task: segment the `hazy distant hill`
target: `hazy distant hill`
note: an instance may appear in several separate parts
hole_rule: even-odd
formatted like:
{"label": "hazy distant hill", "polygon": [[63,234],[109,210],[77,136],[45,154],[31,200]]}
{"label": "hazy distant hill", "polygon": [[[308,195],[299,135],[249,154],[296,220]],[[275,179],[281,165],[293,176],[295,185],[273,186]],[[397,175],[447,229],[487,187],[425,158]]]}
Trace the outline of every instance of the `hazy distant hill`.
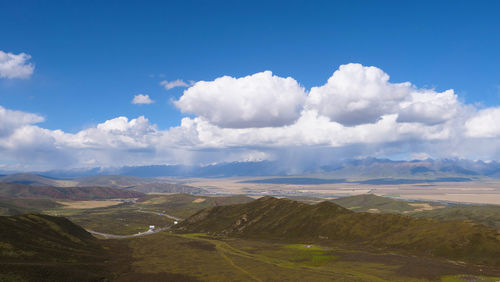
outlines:
{"label": "hazy distant hill", "polygon": [[25,173],[23,174],[14,174],[0,177],[0,183],[22,184],[26,185],[35,186],[73,187],[103,187],[120,188],[145,193],[180,193],[199,194],[207,192],[203,189],[186,185],[166,182],[158,179],[129,176],[115,175],[103,175],[83,177],[63,180],[34,174]]}
{"label": "hazy distant hill", "polygon": [[136,198],[145,195],[136,191],[129,191],[120,189],[105,187],[64,187],[42,186],[32,186],[20,184],[0,183],[0,197],[17,198],[42,198],[57,199],[80,200],[91,200],[117,198]]}
{"label": "hazy distant hill", "polygon": [[123,187],[128,187],[144,183],[150,183],[155,181],[149,178],[136,177],[132,176],[110,175],[98,175],[100,176],[95,176],[81,177],[72,179],[72,181],[78,183],[77,186],[97,186],[116,187],[114,188]]}
{"label": "hazy distant hill", "polygon": [[382,214],[356,213],[330,202],[324,202],[314,205],[305,204],[286,199],[278,199],[270,197],[265,197],[249,203],[226,206],[219,206],[201,211],[182,222],[178,227],[178,231],[191,232],[207,232],[213,234],[251,238],[261,238],[314,242],[319,241],[346,242],[381,248],[396,249],[409,252],[477,262],[500,263],[500,240],[496,231],[483,225],[460,221],[441,222],[428,219],[419,219],[397,214]]}
{"label": "hazy distant hill", "polygon": [[0,182],[5,182],[7,183],[20,184],[38,186],[71,186],[71,182],[66,181],[48,177],[35,174],[25,173],[20,173],[18,174],[13,174],[7,175],[0,177]]}
{"label": "hazy distant hill", "polygon": [[166,182],[153,178],[147,178],[130,176],[110,175],[104,175],[102,176],[97,176],[77,178],[72,180],[78,182],[78,186],[98,186],[119,188],[136,191],[143,193],[177,193],[198,194],[207,192],[203,189],[186,185]]}

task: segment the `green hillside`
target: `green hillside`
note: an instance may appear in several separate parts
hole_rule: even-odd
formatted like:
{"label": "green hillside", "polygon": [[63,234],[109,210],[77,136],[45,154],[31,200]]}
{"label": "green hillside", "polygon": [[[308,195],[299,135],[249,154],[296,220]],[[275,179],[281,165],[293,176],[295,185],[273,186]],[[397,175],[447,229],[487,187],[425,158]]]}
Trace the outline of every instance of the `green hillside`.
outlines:
{"label": "green hillside", "polygon": [[401,213],[415,211],[417,207],[411,205],[407,202],[374,195],[370,194],[359,195],[346,197],[332,200],[331,201],[345,208],[358,212],[370,212],[393,213]]}
{"label": "green hillside", "polygon": [[50,216],[38,214],[26,214],[18,216],[0,216],[0,281],[22,281],[26,279],[30,281],[81,281],[100,280],[108,275],[106,262],[107,252],[100,244],[98,240],[93,237],[83,229],[64,218]]}
{"label": "green hillside", "polygon": [[395,214],[382,214],[356,213],[330,202],[325,202],[315,205],[310,205],[289,200],[265,197],[249,203],[226,206],[220,206],[200,211],[180,224],[177,228],[179,232],[201,232],[246,238],[273,239],[292,241],[315,242],[341,242],[378,248],[393,249],[416,254],[437,256],[481,263],[500,264],[500,241],[498,232],[483,225],[461,221],[453,221],[443,222],[427,219],[418,219],[407,216]]}
{"label": "green hillside", "polygon": [[476,222],[481,223],[490,227],[500,230],[500,206],[491,205],[477,206],[468,206],[462,205],[460,206],[451,206],[441,209],[420,212],[411,215],[420,218],[430,218],[438,220],[468,220]]}
{"label": "green hillside", "polygon": [[57,208],[62,206],[62,205],[52,200],[48,199],[34,199],[12,198],[0,198],[0,215],[14,215],[43,210]]}
{"label": "green hillside", "polygon": [[158,215],[158,213],[140,210],[134,205],[126,204],[102,208],[90,209],[76,212],[71,210],[69,212],[66,216],[72,221],[88,229],[99,232],[121,235],[126,235],[135,234],[139,232],[143,232],[148,230],[150,225],[154,225],[158,227],[163,227],[171,225],[173,220],[165,216]]}

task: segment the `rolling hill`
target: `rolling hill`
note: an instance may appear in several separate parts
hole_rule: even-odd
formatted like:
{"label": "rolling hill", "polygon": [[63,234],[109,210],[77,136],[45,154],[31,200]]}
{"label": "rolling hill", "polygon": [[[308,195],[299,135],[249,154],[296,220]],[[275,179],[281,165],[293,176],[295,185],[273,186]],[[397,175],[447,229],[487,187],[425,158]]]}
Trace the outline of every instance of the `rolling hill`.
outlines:
{"label": "rolling hill", "polygon": [[218,206],[246,203],[248,203],[254,200],[249,197],[241,195],[231,196],[219,196],[215,197],[205,196],[199,196],[184,194],[175,194],[173,195],[147,195],[137,201],[137,205],[147,209],[160,210],[164,211],[168,214],[183,218],[186,218],[203,209]]}
{"label": "rolling hill", "polygon": [[411,215],[420,218],[431,218],[437,220],[468,220],[484,224],[484,225],[500,230],[500,206],[490,205],[485,205],[479,206],[475,205],[471,206],[459,205],[461,206],[451,206],[441,209],[418,212]]}
{"label": "rolling hill", "polygon": [[207,190],[187,185],[167,182],[162,179],[147,178],[131,176],[109,175],[89,176],[63,180],[35,174],[24,173],[22,174],[15,174],[0,176],[0,183],[23,184],[21,185],[38,186],[69,187],[107,187],[124,189],[144,193],[179,193],[198,194],[205,193]]}
{"label": "rolling hill", "polygon": [[143,194],[139,192],[105,187],[63,187],[41,186],[33,186],[20,184],[0,183],[0,197],[15,198],[43,198],[56,199],[79,200],[92,200],[116,198],[135,198],[143,196]]}
{"label": "rolling hill", "polygon": [[335,203],[345,208],[358,212],[369,212],[392,213],[408,213],[420,210],[422,205],[426,205],[430,207],[441,207],[437,204],[431,203],[413,203],[401,200],[397,200],[385,197],[373,195],[374,194],[364,194],[362,195],[358,195],[352,196],[331,200],[331,202]]}
{"label": "rolling hill", "polygon": [[219,206],[198,212],[177,226],[178,232],[200,232],[245,238],[286,240],[296,242],[350,243],[375,248],[383,248],[389,250],[397,250],[422,255],[443,257],[479,263],[500,264],[500,239],[497,231],[480,224],[463,221],[450,221],[442,222],[429,219],[419,219],[397,214],[382,214],[356,213],[330,202],[324,202],[314,205],[310,205],[293,201],[288,199],[278,199],[270,197],[264,197],[249,203],[226,206]]}
{"label": "rolling hill", "polygon": [[0,198],[0,215],[14,215],[44,210],[47,209],[51,209],[61,207],[62,205],[52,200],[48,199],[35,199],[13,198]]}
{"label": "rolling hill", "polygon": [[76,183],[71,183],[70,181],[60,180],[36,174],[24,173],[20,173],[14,174],[7,175],[0,177],[0,182],[10,183],[15,184],[19,184],[37,186],[57,186],[64,187],[69,186]]}

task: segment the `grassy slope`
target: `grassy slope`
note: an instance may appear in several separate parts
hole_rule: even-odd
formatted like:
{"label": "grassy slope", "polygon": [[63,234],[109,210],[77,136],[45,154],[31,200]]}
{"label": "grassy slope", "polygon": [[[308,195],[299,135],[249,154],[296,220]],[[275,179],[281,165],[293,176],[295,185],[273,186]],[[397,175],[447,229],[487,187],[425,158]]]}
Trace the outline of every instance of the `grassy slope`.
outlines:
{"label": "grassy slope", "polygon": [[500,264],[500,242],[497,231],[483,225],[460,221],[440,222],[428,219],[417,219],[407,216],[395,214],[380,214],[356,213],[329,202],[325,202],[315,205],[309,205],[285,199],[278,199],[270,197],[266,197],[246,204],[216,207],[199,212],[183,222],[177,227],[179,231],[190,232],[206,232],[248,238],[270,238],[316,242],[349,242],[379,248],[395,249],[413,253],[438,256],[480,263]]}
{"label": "grassy slope", "polygon": [[420,218],[430,218],[438,220],[468,220],[476,222],[481,223],[490,227],[500,230],[500,206],[488,205],[483,206],[452,206],[441,209],[434,210],[430,211],[425,211],[413,214],[411,215]]}
{"label": "grassy slope", "polygon": [[[118,281],[150,280],[163,281],[170,279],[177,281],[191,281],[197,279],[205,281],[397,281],[435,281],[444,276],[454,276],[467,272],[469,281],[478,274],[496,276],[500,275],[500,270],[482,267],[462,265],[440,260],[384,253],[372,253],[360,250],[352,250],[341,247],[303,244],[289,244],[278,241],[258,240],[212,237],[205,234],[172,234],[162,232],[150,236],[125,240],[132,251],[133,272],[124,274],[118,277]],[[491,279],[483,281],[497,281]]]}
{"label": "grassy slope", "polygon": [[64,218],[35,214],[27,214],[18,216],[0,217],[0,265],[0,280],[9,281],[13,280],[48,281],[87,281],[110,276],[109,267],[106,263],[107,253],[98,240],[93,237],[83,229]]}
{"label": "grassy slope", "polygon": [[[453,220],[467,220],[483,224],[492,228],[500,229],[500,206],[490,205],[471,206],[469,205],[449,206],[433,210],[425,211],[418,211],[419,206],[413,206],[408,202],[400,200],[396,200],[384,197],[366,194],[336,199],[331,201],[337,204],[344,207],[357,212],[363,212],[377,210],[383,213],[404,213],[419,218],[429,218],[442,221]],[[428,205],[434,205],[432,202]]]}
{"label": "grassy slope", "polygon": [[61,207],[62,205],[52,200],[48,199],[34,199],[12,198],[0,198],[0,215],[14,215],[50,209]]}
{"label": "grassy slope", "polygon": [[369,194],[365,194],[363,195],[359,195],[336,199],[331,201],[345,208],[355,211],[360,212],[364,212],[368,211],[372,209],[376,209],[383,213],[400,213],[412,211],[416,209],[416,207],[412,206],[407,202],[392,199]]}
{"label": "grassy slope", "polygon": [[197,196],[185,194],[175,194],[173,195],[147,195],[138,201],[138,206],[148,209],[160,211],[164,211],[166,213],[177,217],[186,218],[203,209],[211,207],[235,204],[251,202],[253,199],[246,196],[223,196],[217,197],[201,196]]}
{"label": "grassy slope", "polygon": [[134,198],[142,196],[144,194],[134,191],[126,191],[118,189],[105,187],[63,187],[41,186],[31,186],[19,184],[0,183],[0,197],[25,198],[45,198],[58,199],[81,200],[94,200],[99,199],[122,198]]}

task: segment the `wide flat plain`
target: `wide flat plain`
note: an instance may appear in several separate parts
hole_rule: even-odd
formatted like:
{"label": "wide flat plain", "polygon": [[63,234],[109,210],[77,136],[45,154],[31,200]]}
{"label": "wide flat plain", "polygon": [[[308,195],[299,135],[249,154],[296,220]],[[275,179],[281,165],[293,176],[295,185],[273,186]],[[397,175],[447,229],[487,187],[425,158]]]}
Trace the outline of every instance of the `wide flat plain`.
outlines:
{"label": "wide flat plain", "polygon": [[110,200],[105,200],[97,201],[99,200],[91,201],[56,201],[59,203],[63,205],[62,209],[85,209],[100,208],[113,206],[121,204],[125,201],[124,200],[118,199],[114,199]]}
{"label": "wide flat plain", "polygon": [[442,182],[411,184],[377,185],[370,184],[350,183],[317,184],[311,185],[281,184],[253,183],[241,183],[245,181],[265,178],[228,178],[206,179],[200,178],[184,179],[189,185],[206,189],[212,193],[221,194],[246,194],[256,196],[274,195],[277,196],[304,196],[329,198],[340,197],[364,194],[369,193],[377,195],[381,195],[410,200],[415,200],[438,201],[483,204],[495,204],[500,205],[500,181],[496,180],[487,179],[479,181],[461,182]]}

